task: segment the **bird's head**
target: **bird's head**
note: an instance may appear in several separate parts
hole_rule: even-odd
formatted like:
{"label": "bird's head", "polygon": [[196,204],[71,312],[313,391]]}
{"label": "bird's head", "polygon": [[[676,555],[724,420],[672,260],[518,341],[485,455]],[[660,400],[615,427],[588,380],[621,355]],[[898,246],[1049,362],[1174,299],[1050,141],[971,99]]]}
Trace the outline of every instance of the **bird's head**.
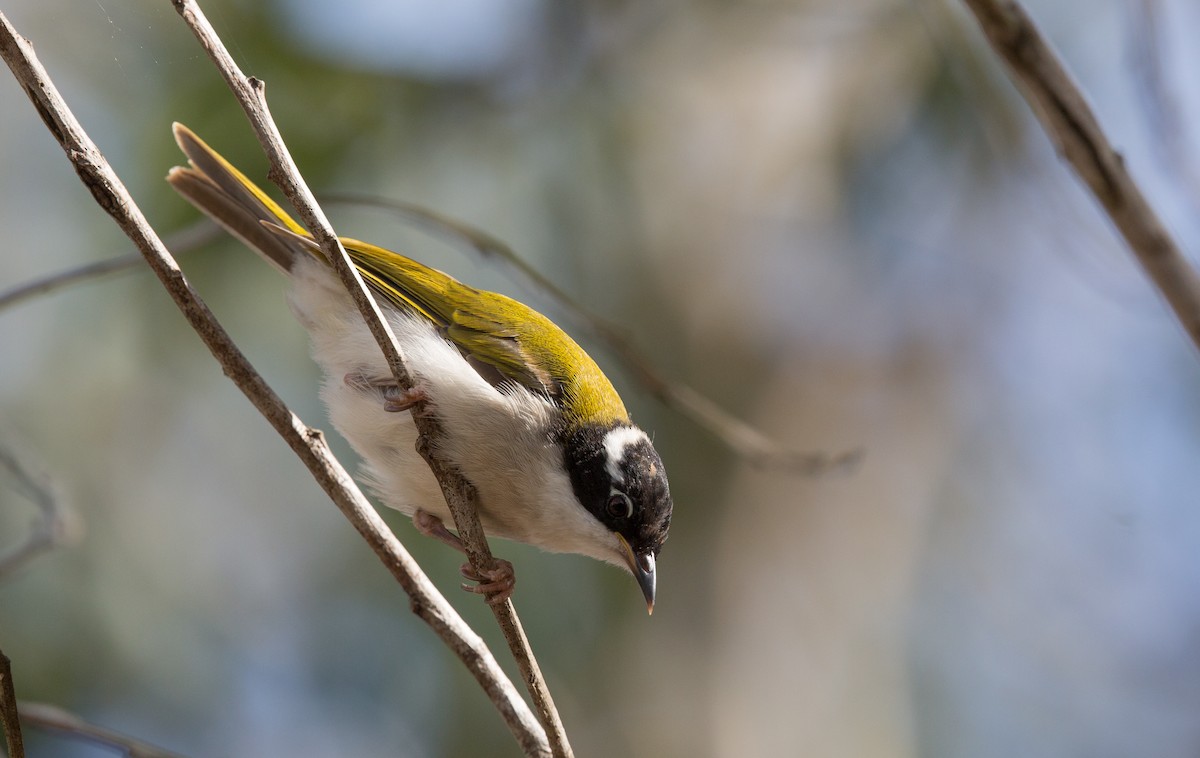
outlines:
{"label": "bird's head", "polygon": [[672,512],[672,501],[662,460],[644,431],[627,423],[613,425],[586,425],[567,435],[564,446],[564,459],[574,493],[583,506],[614,536],[613,547],[614,557],[634,575],[646,599],[648,611],[652,612],[655,598],[656,558],[667,536]]}

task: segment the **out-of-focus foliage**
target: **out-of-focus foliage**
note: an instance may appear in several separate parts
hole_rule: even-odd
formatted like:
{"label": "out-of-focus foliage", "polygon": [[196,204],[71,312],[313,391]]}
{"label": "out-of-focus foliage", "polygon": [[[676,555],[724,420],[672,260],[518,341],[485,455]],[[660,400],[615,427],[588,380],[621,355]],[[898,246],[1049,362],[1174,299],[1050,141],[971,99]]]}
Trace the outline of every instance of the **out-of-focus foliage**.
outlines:
{"label": "out-of-focus foliage", "polygon": [[[867,454],[856,473],[813,480],[747,468],[689,422],[659,408],[605,352],[596,350],[669,465],[678,510],[661,564],[660,603],[647,619],[630,578],[582,558],[496,544],[518,567],[517,603],[579,755],[651,756],[1186,756],[1200,752],[1200,466],[1198,358],[1094,206],[1062,166],[958,6],[938,0],[744,3],[368,2],[209,0],[203,6],[245,70],[266,80],[272,109],[312,185],[417,201],[501,236],[589,307],[624,326],[660,366],[788,443],[834,452],[861,445]],[[84,543],[41,557],[0,585],[0,647],[13,659],[19,692],[190,755],[516,755],[516,748],[472,680],[408,611],[406,601],[292,457],[218,370],[151,277],[142,271],[78,287],[0,313],[0,430],[53,470],[88,525]],[[161,181],[177,156],[169,123],[184,121],[257,178],[265,164],[237,106],[167,2],[17,0],[5,7],[151,219],[165,232],[196,217]],[[1145,45],[1142,3],[1037,0],[1029,8],[1062,51],[1132,168],[1188,249],[1200,242],[1190,186],[1200,118],[1196,8],[1180,0],[1157,2],[1160,37]],[[127,244],[78,182],[11,78],[0,76],[0,286],[127,251]],[[280,277],[230,241],[185,255],[183,267],[250,357],[306,420],[325,425],[303,333],[288,314]],[[380,211],[335,207],[339,231],[403,250],[469,281],[547,306],[485,263],[407,230]],[[504,649],[482,604],[456,590],[459,558],[387,514],[427,571],[498,651]],[[21,538],[32,508],[0,481],[0,550]],[[1148,116],[1146,55],[1157,61],[1175,125]],[[31,755],[92,756],[98,752],[33,733]],[[1176,150],[1163,160],[1164,127]]]}

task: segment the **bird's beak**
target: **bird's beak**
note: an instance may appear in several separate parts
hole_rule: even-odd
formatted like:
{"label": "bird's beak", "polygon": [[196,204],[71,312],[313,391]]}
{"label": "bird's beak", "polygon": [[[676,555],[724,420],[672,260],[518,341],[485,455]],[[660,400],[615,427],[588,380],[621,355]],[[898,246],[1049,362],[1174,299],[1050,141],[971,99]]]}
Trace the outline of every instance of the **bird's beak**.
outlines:
{"label": "bird's beak", "polygon": [[643,593],[647,603],[648,614],[652,614],[655,600],[656,582],[655,567],[655,558],[652,552],[635,553],[623,535],[617,534],[618,539],[623,549],[625,559],[630,569]]}

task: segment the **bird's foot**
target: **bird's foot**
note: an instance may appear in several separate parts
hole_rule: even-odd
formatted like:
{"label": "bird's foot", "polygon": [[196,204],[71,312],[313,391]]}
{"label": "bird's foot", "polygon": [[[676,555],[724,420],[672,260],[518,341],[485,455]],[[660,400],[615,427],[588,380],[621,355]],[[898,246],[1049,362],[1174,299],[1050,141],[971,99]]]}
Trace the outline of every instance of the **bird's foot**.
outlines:
{"label": "bird's foot", "polygon": [[388,412],[400,412],[412,409],[428,400],[428,396],[422,389],[415,387],[405,391],[395,384],[382,387],[384,399],[384,410]]}
{"label": "bird's foot", "polygon": [[378,392],[382,394],[384,402],[383,407],[386,412],[401,412],[409,410],[428,400],[427,394],[421,389],[417,387],[407,390],[401,389],[394,381],[374,379],[360,372],[353,372],[345,375],[343,381],[350,388],[362,391]]}
{"label": "bird's foot", "polygon": [[[468,592],[485,595],[486,601],[490,604],[499,604],[509,599],[515,589],[515,573],[511,562],[497,558],[492,568],[477,572],[469,562],[462,565],[460,572],[463,577],[477,583],[473,585],[463,583],[462,589]],[[448,530],[441,518],[419,508],[413,515],[413,523],[418,532],[425,536],[434,538],[461,552],[466,553],[466,548],[460,537]]]}
{"label": "bird's foot", "polygon": [[485,595],[486,602],[492,605],[502,604],[511,597],[515,588],[515,573],[511,562],[503,559],[495,558],[495,564],[492,568],[477,572],[470,563],[464,563],[460,568],[460,574],[465,578],[478,584],[461,584],[462,589],[468,592]]}

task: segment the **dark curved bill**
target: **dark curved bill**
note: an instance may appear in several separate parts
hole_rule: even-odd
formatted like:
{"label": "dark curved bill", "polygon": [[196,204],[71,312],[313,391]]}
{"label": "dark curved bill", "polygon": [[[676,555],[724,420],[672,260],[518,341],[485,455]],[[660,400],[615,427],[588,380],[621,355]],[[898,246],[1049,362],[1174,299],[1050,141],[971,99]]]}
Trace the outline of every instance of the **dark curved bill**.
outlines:
{"label": "dark curved bill", "polygon": [[618,534],[618,538],[623,548],[626,561],[631,571],[643,593],[647,603],[648,614],[652,614],[655,602],[656,586],[656,571],[655,558],[652,552],[635,553],[624,537]]}

